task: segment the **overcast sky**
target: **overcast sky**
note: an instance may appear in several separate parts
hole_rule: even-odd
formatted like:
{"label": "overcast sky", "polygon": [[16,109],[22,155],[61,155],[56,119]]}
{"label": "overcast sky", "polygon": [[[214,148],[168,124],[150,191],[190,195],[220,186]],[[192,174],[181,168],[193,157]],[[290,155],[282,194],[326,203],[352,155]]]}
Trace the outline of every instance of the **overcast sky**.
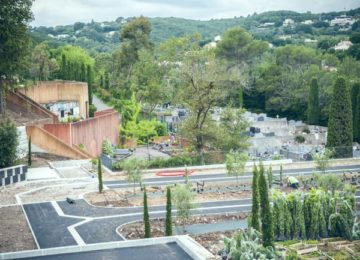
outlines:
{"label": "overcast sky", "polygon": [[237,16],[245,16],[250,14],[273,10],[291,10],[301,12],[310,11],[314,13],[347,10],[360,7],[360,0],[35,0],[32,8],[35,18],[31,25],[36,26],[50,26],[71,24],[78,21],[83,22],[89,22],[93,19],[98,22],[115,20],[118,16],[126,17],[143,15],[151,17],[178,17],[205,20],[213,18],[227,18]]}

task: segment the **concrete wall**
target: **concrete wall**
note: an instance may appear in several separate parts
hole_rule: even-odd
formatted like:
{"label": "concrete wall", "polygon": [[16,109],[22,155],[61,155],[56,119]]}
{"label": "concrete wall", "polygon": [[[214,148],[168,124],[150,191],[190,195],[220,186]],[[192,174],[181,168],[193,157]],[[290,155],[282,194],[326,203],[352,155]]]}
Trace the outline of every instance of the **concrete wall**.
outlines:
{"label": "concrete wall", "polygon": [[45,150],[57,155],[71,158],[76,159],[86,159],[90,157],[85,153],[80,152],[79,150],[75,149],[58,138],[47,131],[37,126],[26,126],[27,136],[31,136],[32,143]]}
{"label": "concrete wall", "polygon": [[77,101],[79,104],[80,115],[83,119],[88,117],[88,88],[87,83],[82,82],[68,81],[62,81],[58,80],[56,81],[44,81],[38,82],[35,86],[23,89],[19,89],[19,91],[36,102],[42,105],[50,103],[55,103],[59,101]]}
{"label": "concrete wall", "polygon": [[73,147],[79,147],[80,144],[84,145],[86,152],[93,157],[98,157],[101,153],[103,139],[108,139],[112,144],[117,145],[119,142],[119,123],[120,125],[119,114],[115,110],[111,109],[97,113],[96,113],[94,118],[90,118],[85,120],[73,123],[54,124],[44,125],[44,129],[61,140],[65,143]]}
{"label": "concrete wall", "polygon": [[0,169],[0,187],[8,185],[22,181],[25,181],[27,176],[26,177],[27,171],[27,166],[23,165],[17,165],[19,166],[15,166],[7,168]]}

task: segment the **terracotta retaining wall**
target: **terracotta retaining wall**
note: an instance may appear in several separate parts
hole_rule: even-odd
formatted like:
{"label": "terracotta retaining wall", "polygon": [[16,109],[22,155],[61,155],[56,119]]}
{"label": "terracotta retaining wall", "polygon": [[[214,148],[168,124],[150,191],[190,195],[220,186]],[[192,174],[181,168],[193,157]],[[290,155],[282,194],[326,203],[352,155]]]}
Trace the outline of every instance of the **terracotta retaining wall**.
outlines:
{"label": "terracotta retaining wall", "polygon": [[119,142],[119,126],[120,124],[119,115],[113,108],[108,110],[95,113],[95,118],[90,118],[85,120],[73,123],[53,124],[48,124],[44,125],[44,129],[64,142],[73,147],[79,147],[79,145],[84,145],[85,151],[93,157],[97,157],[101,154],[102,144],[104,139],[108,139],[112,144],[117,145]]}

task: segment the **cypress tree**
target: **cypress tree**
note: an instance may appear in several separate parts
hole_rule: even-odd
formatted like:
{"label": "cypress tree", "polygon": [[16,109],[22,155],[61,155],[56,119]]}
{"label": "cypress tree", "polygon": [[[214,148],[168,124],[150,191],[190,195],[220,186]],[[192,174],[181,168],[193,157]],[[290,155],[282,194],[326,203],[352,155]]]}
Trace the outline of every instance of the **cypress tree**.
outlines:
{"label": "cypress tree", "polygon": [[103,189],[102,173],[102,169],[101,160],[99,156],[98,161],[98,179],[99,187],[98,185],[99,193],[102,193]]}
{"label": "cypress tree", "polygon": [[268,178],[268,182],[270,190],[272,188],[273,178],[272,167],[271,164],[267,172]]}
{"label": "cypress tree", "polygon": [[280,180],[280,186],[283,186],[283,167],[281,163],[280,168],[279,176]]}
{"label": "cypress tree", "polygon": [[107,89],[107,91],[110,87],[109,76],[109,74],[106,70],[105,74],[104,78],[105,77],[104,81],[105,79],[105,89]]}
{"label": "cypress tree", "polygon": [[327,142],[326,147],[334,149],[334,158],[343,158],[352,157],[353,126],[352,121],[353,118],[352,115],[350,92],[346,85],[345,79],[343,77],[339,77],[336,81],[334,86],[331,103],[329,116],[328,129]]}
{"label": "cypress tree", "polygon": [[93,104],[92,103],[92,70],[90,65],[87,65],[87,72],[86,74],[88,86],[88,93],[89,105]]}
{"label": "cypress tree", "polygon": [[83,63],[81,64],[81,68],[80,81],[82,82],[86,82],[86,71],[85,64]]}
{"label": "cypress tree", "polygon": [[144,209],[143,216],[144,228],[145,236],[143,237],[148,238],[152,237],[151,236],[151,233],[150,224],[148,208],[147,199],[146,188],[144,188],[143,206],[143,211]]}
{"label": "cypress tree", "polygon": [[104,86],[104,78],[102,74],[100,77],[100,87],[103,88]]}
{"label": "cypress tree", "polygon": [[[354,93],[358,95],[355,98],[353,112],[353,135],[354,141],[359,142],[360,142],[360,92],[359,89],[357,93]],[[359,85],[358,83],[357,88],[360,89],[360,84]],[[352,98],[354,98],[353,95]]]}
{"label": "cypress tree", "polygon": [[172,214],[171,209],[172,211],[171,194],[171,188],[169,187],[167,187],[167,191],[166,196],[167,196],[166,209],[166,224],[165,235],[167,236],[171,236],[172,234]]}
{"label": "cypress tree", "polygon": [[252,188],[252,203],[251,222],[251,227],[257,230],[258,231],[260,231],[260,220],[259,209],[260,211],[259,204],[259,199],[258,180],[258,171],[256,166],[255,163],[253,169]]}
{"label": "cypress tree", "polygon": [[32,158],[31,143],[31,137],[30,135],[28,142],[28,166],[30,167],[32,164]]}
{"label": "cypress tree", "polygon": [[61,79],[66,80],[67,78],[67,63],[65,54],[62,54],[61,70],[61,74],[60,72],[61,76],[60,74]]}
{"label": "cypress tree", "polygon": [[309,93],[308,106],[308,123],[311,125],[318,125],[319,123],[320,110],[319,105],[319,92],[317,80],[316,78],[313,78],[311,81]]}
{"label": "cypress tree", "polygon": [[271,212],[271,208],[269,199],[268,190],[268,185],[265,177],[263,164],[260,165],[259,176],[259,184],[260,206],[261,225],[262,235],[262,239],[264,248],[269,246],[274,247],[274,232],[273,217]]}

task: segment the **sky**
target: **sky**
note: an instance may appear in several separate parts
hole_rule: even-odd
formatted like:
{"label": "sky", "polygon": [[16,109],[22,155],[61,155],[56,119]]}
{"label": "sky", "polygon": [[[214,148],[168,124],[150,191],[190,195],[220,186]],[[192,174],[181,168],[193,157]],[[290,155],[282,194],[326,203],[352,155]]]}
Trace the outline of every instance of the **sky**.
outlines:
{"label": "sky", "polygon": [[178,17],[201,20],[207,20],[213,18],[229,18],[237,16],[246,16],[255,12],[258,13],[275,10],[290,10],[300,12],[310,11],[313,13],[348,10],[360,7],[360,0],[35,0],[32,9],[35,20],[30,24],[33,26],[51,26],[72,24],[76,22],[90,22],[92,19],[97,22],[112,21],[119,17],[128,17],[144,15],[150,17]]}

